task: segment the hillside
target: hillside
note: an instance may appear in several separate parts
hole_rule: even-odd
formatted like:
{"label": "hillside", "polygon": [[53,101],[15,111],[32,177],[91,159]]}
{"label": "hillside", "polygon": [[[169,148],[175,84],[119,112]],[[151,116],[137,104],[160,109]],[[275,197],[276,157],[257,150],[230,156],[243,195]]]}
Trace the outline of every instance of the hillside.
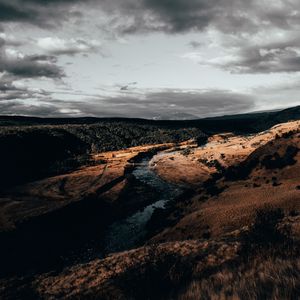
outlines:
{"label": "hillside", "polygon": [[212,118],[188,121],[158,121],[138,119],[105,119],[89,118],[49,119],[12,116],[0,116],[0,142],[2,146],[0,150],[0,163],[2,167],[0,174],[0,192],[6,185],[13,185],[73,170],[84,164],[88,164],[90,153],[124,149],[130,147],[153,144],[180,142],[193,138],[203,144],[206,136],[221,132],[233,132],[239,134],[249,134],[268,129],[276,124],[298,119],[300,115],[300,106],[277,112],[260,113]]}
{"label": "hillside", "polygon": [[[196,299],[200,294],[203,299],[216,298],[265,299],[294,299],[299,297],[300,273],[298,262],[300,234],[300,189],[299,185],[300,163],[300,131],[299,122],[280,125],[272,129],[266,140],[242,160],[233,166],[243,178],[231,180],[225,168],[224,175],[196,189],[193,196],[177,202],[173,208],[169,209],[169,217],[165,214],[163,218],[169,218],[171,226],[162,228],[152,225],[158,232],[147,242],[148,246],[127,252],[112,255],[105,259],[92,261],[88,264],[68,269],[57,275],[38,278],[34,285],[39,296],[60,299],[86,297],[109,299],[121,299],[129,297],[140,300],[145,290],[150,299]],[[212,185],[217,191],[216,195],[211,195],[210,189]],[[158,224],[168,224],[163,220],[155,218]],[[290,130],[279,135],[284,128]],[[266,138],[266,132],[258,136]],[[253,135],[252,139],[259,138]],[[271,135],[277,131],[277,135]]]}
{"label": "hillside", "polygon": [[257,132],[265,130],[279,123],[282,123],[293,120],[298,120],[300,117],[300,106],[289,108],[280,111],[243,114],[237,115],[231,115],[201,119],[189,120],[159,120],[118,118],[95,118],[91,117],[81,118],[43,118],[19,116],[0,116],[0,126],[21,126],[48,125],[87,124],[106,123],[118,123],[161,126],[177,127],[195,127],[200,128],[205,131],[220,132],[220,130],[231,131],[237,131],[244,133],[249,132]]}
{"label": "hillside", "polygon": [[[24,142],[47,131],[43,147],[48,147],[45,158],[52,157],[50,143],[58,144],[59,152],[69,158],[83,151],[87,158],[83,163],[78,161],[78,168],[67,171],[57,170],[58,174],[44,174],[15,185],[5,184],[0,197],[0,294],[0,299],[35,299],[145,299],[180,299],[299,299],[300,281],[300,134],[299,107],[281,112],[259,114],[260,121],[251,125],[251,132],[238,133],[228,130],[235,120],[253,120],[254,115],[227,117],[203,120],[203,122],[229,122],[227,127],[210,132],[209,128],[161,126],[123,123],[111,123],[80,125],[44,125],[3,127],[3,136],[8,140]],[[257,133],[257,128],[266,126],[263,121],[273,125]],[[49,145],[48,135],[53,136]],[[59,149],[59,140],[64,143]],[[12,155],[7,147],[7,156]],[[12,173],[18,169],[14,165]],[[296,121],[277,121],[287,119]]]}
{"label": "hillside", "polygon": [[102,122],[93,124],[59,125],[6,126],[0,127],[0,162],[1,166],[0,177],[0,190],[9,185],[10,186],[53,175],[59,174],[76,169],[82,165],[90,163],[90,155],[94,153],[107,151],[124,149],[135,146],[177,142],[181,142],[196,137],[205,137],[206,135],[200,130],[196,128],[174,128],[167,126],[139,125],[123,122]]}

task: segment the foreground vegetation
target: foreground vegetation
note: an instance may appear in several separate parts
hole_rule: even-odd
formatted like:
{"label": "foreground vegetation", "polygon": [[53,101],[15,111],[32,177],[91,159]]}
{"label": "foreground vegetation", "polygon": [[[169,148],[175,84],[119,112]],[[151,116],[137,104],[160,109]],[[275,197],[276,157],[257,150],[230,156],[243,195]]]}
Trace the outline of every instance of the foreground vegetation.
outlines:
{"label": "foreground vegetation", "polygon": [[300,216],[294,212],[286,214],[281,210],[266,207],[257,211],[254,221],[250,226],[229,234],[220,239],[198,240],[190,240],[151,245],[130,251],[110,256],[103,260],[96,260],[84,265],[79,265],[64,271],[58,274],[52,273],[32,278],[28,282],[25,278],[18,281],[5,282],[8,288],[2,291],[2,295],[7,299],[25,299],[24,294],[30,299],[168,299],[188,300],[204,299],[298,299],[300,295],[300,272],[299,263],[300,245],[290,229]]}

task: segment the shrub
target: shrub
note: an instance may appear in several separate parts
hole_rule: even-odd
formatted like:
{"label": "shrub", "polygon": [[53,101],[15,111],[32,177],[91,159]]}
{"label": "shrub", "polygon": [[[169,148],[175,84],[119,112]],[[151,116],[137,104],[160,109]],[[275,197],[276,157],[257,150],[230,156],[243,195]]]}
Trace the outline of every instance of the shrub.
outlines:
{"label": "shrub", "polygon": [[281,157],[276,151],[273,155],[269,155],[265,156],[261,163],[266,169],[281,169],[287,166],[293,165],[297,162],[294,158],[297,154],[299,150],[298,148],[290,145],[286,148],[285,154]]}
{"label": "shrub", "polygon": [[182,155],[187,156],[190,154],[191,154],[191,149],[190,148],[186,148],[182,151]]}
{"label": "shrub", "polygon": [[282,209],[277,209],[266,207],[265,208],[257,210],[255,215],[255,219],[253,224],[250,229],[243,237],[242,241],[244,246],[244,250],[248,251],[251,249],[270,247],[271,245],[283,243],[286,238],[284,234],[279,231],[277,226],[279,222],[283,219],[284,215]]}

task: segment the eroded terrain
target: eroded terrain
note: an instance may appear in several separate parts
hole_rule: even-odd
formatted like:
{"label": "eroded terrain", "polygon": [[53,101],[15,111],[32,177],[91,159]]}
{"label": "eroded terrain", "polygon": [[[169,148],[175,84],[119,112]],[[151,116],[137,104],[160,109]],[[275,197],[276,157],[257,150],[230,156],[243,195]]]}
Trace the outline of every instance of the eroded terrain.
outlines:
{"label": "eroded terrain", "polygon": [[[295,299],[299,297],[300,279],[299,257],[300,223],[300,120],[277,125],[264,132],[244,136],[226,132],[212,135],[205,144],[199,145],[193,140],[179,144],[165,144],[131,148],[126,150],[93,154],[94,165],[83,167],[72,173],[49,178],[20,186],[1,195],[1,228],[4,241],[10,243],[9,233],[22,234],[38,224],[43,230],[50,227],[45,240],[58,243],[68,235],[67,246],[77,247],[80,240],[93,252],[87,256],[78,255],[76,260],[65,264],[53,257],[52,264],[31,273],[3,275],[1,294],[8,299],[19,299],[25,294],[29,297],[44,299],[143,299],[146,294],[149,299]],[[109,223],[116,229],[114,237],[122,230],[127,234],[127,225],[133,220],[142,221],[146,208],[162,200],[163,204],[152,207],[143,228],[146,232],[142,239],[114,248],[103,254],[102,249],[105,242],[105,229]],[[162,198],[162,194],[169,195],[167,190],[179,188],[178,194]],[[53,248],[59,254],[70,256],[69,249]],[[12,258],[16,259],[21,254],[17,252]],[[8,255],[8,249],[1,256]],[[82,252],[88,251],[84,245]],[[43,246],[39,251],[46,251]],[[10,265],[5,265],[8,272]],[[28,267],[25,263],[23,271]]]}

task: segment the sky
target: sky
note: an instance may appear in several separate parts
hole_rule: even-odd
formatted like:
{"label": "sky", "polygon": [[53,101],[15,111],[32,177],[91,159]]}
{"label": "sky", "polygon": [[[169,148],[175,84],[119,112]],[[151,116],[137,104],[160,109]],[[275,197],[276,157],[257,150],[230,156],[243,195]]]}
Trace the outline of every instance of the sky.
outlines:
{"label": "sky", "polygon": [[300,2],[295,0],[101,0],[0,0],[0,115],[23,115],[45,117],[80,117],[84,116],[107,117],[131,117],[155,119],[188,119],[286,108],[300,104]]}

